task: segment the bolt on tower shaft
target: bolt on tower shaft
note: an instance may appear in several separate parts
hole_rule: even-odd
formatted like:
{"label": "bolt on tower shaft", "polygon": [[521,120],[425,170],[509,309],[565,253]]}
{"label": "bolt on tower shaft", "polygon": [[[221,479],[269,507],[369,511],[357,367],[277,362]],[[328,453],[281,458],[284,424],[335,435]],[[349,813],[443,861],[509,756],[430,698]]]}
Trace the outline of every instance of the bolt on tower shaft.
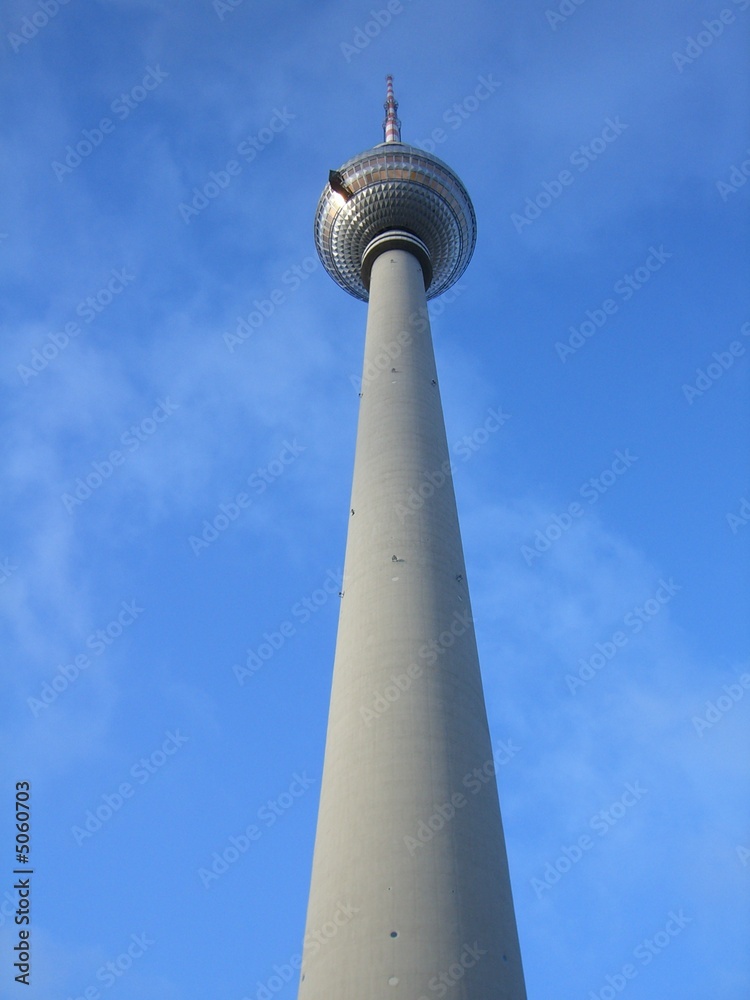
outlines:
{"label": "bolt on tower shaft", "polygon": [[476,228],[471,202],[457,176],[437,158],[401,142],[390,77],[384,127],[387,140],[335,170],[321,197],[316,218],[316,242],[323,262],[336,281],[357,297],[369,299],[360,409],[341,605],[299,1000],[414,1000],[440,994],[452,1000],[525,1000],[525,990],[480,672],[427,309],[427,298],[448,288],[462,273],[473,252]]}

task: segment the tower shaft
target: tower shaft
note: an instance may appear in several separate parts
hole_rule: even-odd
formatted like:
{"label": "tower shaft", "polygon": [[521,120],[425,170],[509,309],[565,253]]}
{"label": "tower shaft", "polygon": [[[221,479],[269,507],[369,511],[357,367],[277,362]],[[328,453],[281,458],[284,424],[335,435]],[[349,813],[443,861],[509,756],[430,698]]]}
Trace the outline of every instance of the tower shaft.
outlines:
{"label": "tower shaft", "polygon": [[[363,377],[342,598],[299,1000],[417,1000],[439,994],[451,1000],[526,1000],[488,727],[425,295],[425,280],[418,253],[386,248],[372,261]],[[440,981],[448,989],[434,993]]]}

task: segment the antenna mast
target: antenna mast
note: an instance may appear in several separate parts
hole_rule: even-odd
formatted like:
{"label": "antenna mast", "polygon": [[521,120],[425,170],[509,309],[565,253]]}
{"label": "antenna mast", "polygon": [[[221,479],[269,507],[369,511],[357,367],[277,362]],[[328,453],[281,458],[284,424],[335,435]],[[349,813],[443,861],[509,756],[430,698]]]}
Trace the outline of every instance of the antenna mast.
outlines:
{"label": "antenna mast", "polygon": [[383,123],[384,135],[384,140],[386,143],[395,142],[401,142],[401,123],[397,115],[398,103],[395,99],[393,88],[393,78],[391,74],[386,77],[387,87],[387,96],[384,106],[386,113],[386,117]]}

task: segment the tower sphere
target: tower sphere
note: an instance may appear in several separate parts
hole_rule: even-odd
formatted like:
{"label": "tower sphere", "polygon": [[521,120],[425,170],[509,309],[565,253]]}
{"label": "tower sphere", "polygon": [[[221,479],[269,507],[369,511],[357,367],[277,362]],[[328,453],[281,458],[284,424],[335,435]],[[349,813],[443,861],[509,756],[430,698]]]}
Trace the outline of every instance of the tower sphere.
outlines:
{"label": "tower sphere", "polygon": [[462,274],[470,261],[476,241],[476,219],[474,209],[464,185],[451,168],[436,156],[398,140],[388,140],[357,155],[331,174],[318,203],[314,228],[316,248],[326,270],[337,283],[355,297],[367,301],[369,292],[369,270],[362,266],[366,250],[375,238],[394,230],[417,237],[426,250],[430,266],[424,267],[427,299],[434,298],[448,289]]}

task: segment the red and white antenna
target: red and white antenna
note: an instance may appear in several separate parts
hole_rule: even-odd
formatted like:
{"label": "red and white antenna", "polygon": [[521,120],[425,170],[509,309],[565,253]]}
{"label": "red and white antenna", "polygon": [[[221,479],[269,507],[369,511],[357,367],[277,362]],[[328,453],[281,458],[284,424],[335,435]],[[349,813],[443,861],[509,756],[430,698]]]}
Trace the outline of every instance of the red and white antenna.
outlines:
{"label": "red and white antenna", "polygon": [[384,135],[384,139],[386,143],[401,141],[401,132],[400,134],[401,123],[397,115],[398,104],[394,96],[392,75],[386,76],[387,88],[387,96],[384,106],[386,113],[386,117],[383,123]]}

